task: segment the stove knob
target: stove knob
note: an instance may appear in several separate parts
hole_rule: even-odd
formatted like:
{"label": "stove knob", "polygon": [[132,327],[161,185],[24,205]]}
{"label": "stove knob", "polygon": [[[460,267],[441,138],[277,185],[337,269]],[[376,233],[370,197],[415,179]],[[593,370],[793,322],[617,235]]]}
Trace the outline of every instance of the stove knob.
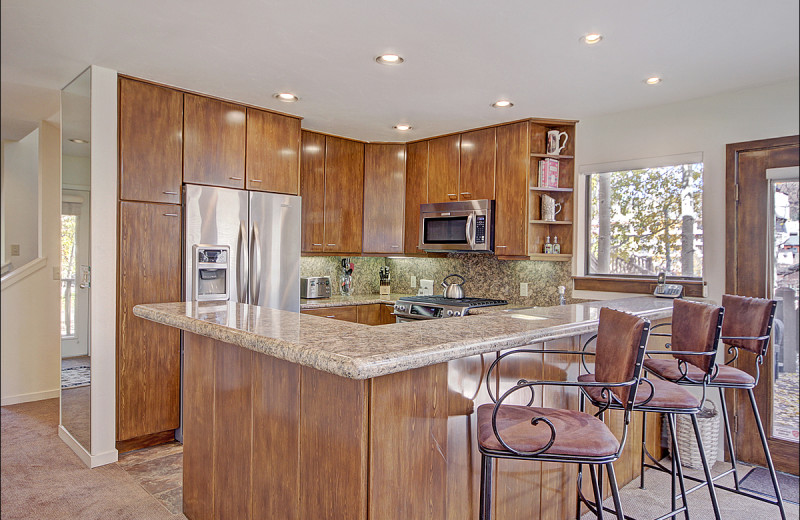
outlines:
{"label": "stove knob", "polygon": [[447,312],[447,316],[450,317],[454,315],[454,312],[452,310],[448,310]]}
{"label": "stove knob", "polygon": [[454,315],[457,316],[461,316],[461,312],[457,311],[455,311]]}

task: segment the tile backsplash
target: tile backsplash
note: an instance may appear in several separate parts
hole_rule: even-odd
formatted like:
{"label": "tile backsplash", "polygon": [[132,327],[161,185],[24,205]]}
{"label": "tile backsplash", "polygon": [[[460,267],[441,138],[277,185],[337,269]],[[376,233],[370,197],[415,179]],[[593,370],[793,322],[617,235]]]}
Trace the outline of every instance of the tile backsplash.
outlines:
{"label": "tile backsplash", "polygon": [[[464,286],[466,297],[482,297],[508,300],[511,305],[524,306],[543,306],[558,305],[557,286],[564,285],[567,289],[567,300],[571,302],[571,262],[552,262],[531,260],[515,261],[498,260],[494,255],[475,253],[455,253],[443,258],[408,258],[350,257],[354,265],[352,292],[357,295],[373,294],[379,292],[379,268],[389,266],[392,281],[391,288],[393,293],[416,293],[421,279],[434,279],[434,294],[441,294],[442,290],[440,284],[447,275],[454,273],[462,275],[466,280]],[[340,294],[341,257],[301,257],[300,276],[330,276],[335,294]],[[520,283],[528,283],[528,297],[520,297]],[[418,287],[412,288],[410,284],[411,275],[416,277]]]}

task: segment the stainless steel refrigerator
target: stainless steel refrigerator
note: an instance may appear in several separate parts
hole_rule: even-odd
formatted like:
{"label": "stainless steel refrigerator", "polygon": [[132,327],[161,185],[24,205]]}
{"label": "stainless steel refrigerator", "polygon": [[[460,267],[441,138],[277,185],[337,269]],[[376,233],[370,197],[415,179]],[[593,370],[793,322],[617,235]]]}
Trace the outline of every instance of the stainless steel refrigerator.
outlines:
{"label": "stainless steel refrigerator", "polygon": [[[230,300],[299,313],[300,299],[301,198],[296,196],[185,184],[183,196],[184,234],[184,293],[186,302],[193,299],[194,258],[193,247],[197,245],[209,245],[228,246],[229,255],[227,292]],[[183,415],[181,407],[181,426],[176,432],[176,439],[183,441]],[[181,346],[181,368],[183,372],[183,346]],[[181,392],[184,385],[181,372]]]}
{"label": "stainless steel refrigerator", "polygon": [[193,299],[193,246],[200,244],[224,245],[229,247],[229,300],[290,311],[299,312],[300,282],[301,198],[296,196],[194,185],[184,185],[184,248],[185,270],[184,275],[185,297],[187,301]]}

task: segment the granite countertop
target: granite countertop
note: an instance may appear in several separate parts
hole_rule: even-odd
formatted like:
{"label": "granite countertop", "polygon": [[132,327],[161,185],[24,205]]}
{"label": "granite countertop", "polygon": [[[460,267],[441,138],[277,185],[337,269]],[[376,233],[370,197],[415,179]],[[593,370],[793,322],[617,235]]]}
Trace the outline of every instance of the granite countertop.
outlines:
{"label": "granite countertop", "polygon": [[331,307],[354,305],[362,305],[388,303],[394,303],[398,298],[402,297],[413,296],[410,294],[392,293],[388,295],[373,294],[367,295],[353,295],[347,296],[337,295],[326,298],[310,299],[300,299],[300,309],[304,310]]}
{"label": "granite countertop", "polygon": [[185,302],[136,305],[133,313],[140,317],[233,344],[282,359],[352,379],[365,379],[435,364],[469,356],[527,345],[596,331],[599,309],[603,306],[631,312],[654,320],[671,316],[672,300],[645,296],[562,306],[506,310],[460,318],[429,320],[373,326],[231,302]]}

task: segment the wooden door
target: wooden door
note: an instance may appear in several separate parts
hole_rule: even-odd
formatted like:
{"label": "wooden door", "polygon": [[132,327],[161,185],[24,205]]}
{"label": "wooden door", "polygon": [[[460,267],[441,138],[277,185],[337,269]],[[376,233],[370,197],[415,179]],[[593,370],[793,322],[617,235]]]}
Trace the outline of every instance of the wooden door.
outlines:
{"label": "wooden door", "polygon": [[181,300],[181,207],[176,205],[130,202],[122,201],[119,212],[120,219],[117,362],[117,440],[121,441],[178,428],[180,417],[180,330],[133,316],[132,308],[141,303],[177,302]]}
{"label": "wooden door", "polygon": [[126,200],[158,202],[179,204],[182,180],[183,122],[183,93],[166,88],[121,77],[119,81],[119,156],[120,198]]}
{"label": "wooden door", "polygon": [[361,253],[363,214],[364,158],[364,143],[326,135],[325,154],[325,191],[324,214],[324,251],[330,253]]}
{"label": "wooden door", "polygon": [[256,109],[247,108],[246,184],[247,189],[254,190],[297,195],[299,188],[300,138],[301,124],[299,119]]}
{"label": "wooden door", "polygon": [[448,202],[458,200],[459,174],[460,148],[461,136],[457,134],[428,140],[428,203]]}
{"label": "wooden door", "polygon": [[495,224],[495,253],[499,256],[527,256],[528,206],[528,183],[530,163],[529,130],[528,121],[497,127],[497,158]]}
{"label": "wooden door", "polygon": [[406,152],[404,144],[366,144],[365,149],[364,188],[364,208],[363,253],[393,254],[403,254],[403,240],[404,224]]}
{"label": "wooden door", "polygon": [[246,132],[246,112],[243,106],[219,100],[191,94],[184,94],[184,182],[234,188],[244,189]]}
{"label": "wooden door", "polygon": [[428,175],[429,141],[422,141],[407,145],[406,181],[405,190],[405,218],[404,251],[406,255],[416,255],[425,253],[419,247],[419,231],[420,205],[428,202]]}
{"label": "wooden door", "polygon": [[459,200],[495,199],[496,131],[495,127],[486,129],[478,130],[461,134],[460,163]]}
{"label": "wooden door", "polygon": [[[785,137],[727,145],[726,212],[728,216],[726,234],[726,293],[763,298],[772,296],[772,281],[767,279],[768,260],[772,254],[764,237],[770,227],[768,219],[772,213],[769,207],[767,169],[800,165],[800,148],[798,136]],[[762,422],[767,433],[770,450],[776,469],[798,474],[797,443],[772,437],[772,414],[774,365],[772,344],[770,348],[762,366],[759,384],[754,391]],[[735,449],[738,460],[766,465],[749,400],[743,391],[729,391],[726,395],[729,401],[730,415],[735,428]],[[754,356],[744,352],[736,361],[737,367],[755,375]]]}
{"label": "wooden door", "polygon": [[302,234],[301,251],[305,253],[323,251],[325,188],[325,135],[306,131],[302,131],[300,186],[300,194],[302,198],[302,211],[301,226]]}

